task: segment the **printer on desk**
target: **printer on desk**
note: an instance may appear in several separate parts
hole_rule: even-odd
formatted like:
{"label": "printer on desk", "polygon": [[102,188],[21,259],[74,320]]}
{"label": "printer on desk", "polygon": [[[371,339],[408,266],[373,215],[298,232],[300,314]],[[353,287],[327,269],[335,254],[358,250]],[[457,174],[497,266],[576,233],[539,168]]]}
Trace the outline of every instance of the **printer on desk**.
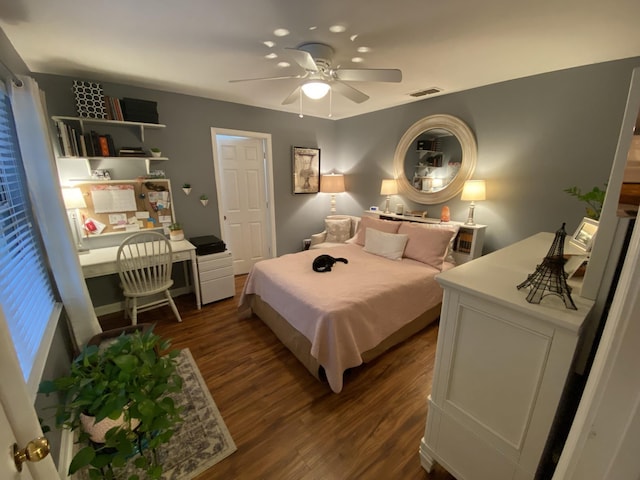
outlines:
{"label": "printer on desk", "polygon": [[233,267],[233,261],[231,253],[227,250],[224,242],[216,236],[210,235],[208,236],[195,237],[188,239],[196,248],[196,257],[198,266],[199,286],[203,305],[209,303],[226,298],[233,297],[235,293],[235,285]]}
{"label": "printer on desk", "polygon": [[200,256],[223,252],[225,251],[226,247],[225,243],[217,237],[212,235],[195,237],[194,237],[189,240],[196,248],[196,255]]}

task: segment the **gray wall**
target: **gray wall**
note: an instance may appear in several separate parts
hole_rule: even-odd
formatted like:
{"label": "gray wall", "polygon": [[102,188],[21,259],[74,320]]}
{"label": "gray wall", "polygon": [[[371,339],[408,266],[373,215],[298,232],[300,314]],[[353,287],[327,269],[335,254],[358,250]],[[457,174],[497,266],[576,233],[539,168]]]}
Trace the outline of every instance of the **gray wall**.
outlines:
{"label": "gray wall", "polygon": [[[475,214],[476,222],[488,225],[485,253],[505,246],[540,231],[555,231],[566,221],[567,233],[572,233],[585,213],[583,205],[562,191],[574,184],[586,190],[607,183],[616,147],[633,67],[640,66],[640,57],[545,74],[437,97],[403,106],[340,121],[337,140],[342,162],[348,169],[352,194],[358,206],[383,203],[379,194],[380,178],[393,176],[393,150],[402,135],[415,121],[432,114],[450,114],[458,117],[467,123],[475,134],[478,145],[478,161],[474,178],[487,180],[487,200],[478,203]],[[457,197],[447,202],[454,220],[466,220],[468,205]],[[410,208],[427,209],[431,216],[438,217],[442,205],[420,206],[398,196],[391,201],[403,202]],[[356,205],[350,213],[358,212]]]}
{"label": "gray wall", "polygon": [[[432,98],[402,106],[338,121],[308,117],[207,99],[103,82],[105,94],[121,97],[126,96],[157,101],[161,120],[168,128],[147,133],[147,146],[158,144],[170,159],[163,167],[173,184],[177,219],[184,224],[187,237],[208,234],[220,235],[214,180],[210,128],[215,127],[268,133],[272,134],[273,146],[277,247],[279,255],[300,250],[300,240],[322,229],[324,215],[329,213],[329,195],[293,195],[291,185],[291,149],[292,145],[320,147],[322,171],[337,170],[345,173],[347,193],[337,196],[338,213],[359,214],[371,205],[382,205],[385,199],[379,195],[380,179],[393,176],[393,157],[396,145],[405,130],[416,121],[431,114],[452,114],[464,120],[476,135],[478,146],[478,163],[474,177],[487,179],[487,199],[476,207],[476,222],[488,224],[485,252],[500,248],[539,231],[554,231],[565,221],[570,234],[584,215],[584,208],[578,201],[564,193],[563,189],[575,185],[587,190],[607,182],[616,146],[632,69],[640,64],[639,57],[540,75]],[[48,75],[36,75],[39,85],[45,90],[50,114],[75,115],[71,78]],[[455,220],[466,220],[468,204],[455,198],[447,203]],[[191,183],[194,190],[189,198],[179,194],[178,187],[184,182]],[[405,204],[412,209],[426,208],[397,196],[391,202]],[[205,192],[211,200],[207,208],[202,208],[196,198]],[[438,216],[441,205],[427,206],[430,216]]]}

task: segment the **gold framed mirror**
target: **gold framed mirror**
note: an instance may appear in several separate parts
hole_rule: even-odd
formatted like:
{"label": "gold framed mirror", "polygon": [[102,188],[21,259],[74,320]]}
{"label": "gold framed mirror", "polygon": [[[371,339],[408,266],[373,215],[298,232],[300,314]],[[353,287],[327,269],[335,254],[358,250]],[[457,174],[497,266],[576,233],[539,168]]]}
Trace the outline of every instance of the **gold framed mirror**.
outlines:
{"label": "gold framed mirror", "polygon": [[422,204],[437,204],[447,201],[461,192],[465,181],[471,178],[477,162],[477,146],[474,135],[466,124],[458,118],[450,115],[440,114],[426,117],[413,124],[400,139],[394,155],[394,174],[398,185],[399,191],[415,202]]}

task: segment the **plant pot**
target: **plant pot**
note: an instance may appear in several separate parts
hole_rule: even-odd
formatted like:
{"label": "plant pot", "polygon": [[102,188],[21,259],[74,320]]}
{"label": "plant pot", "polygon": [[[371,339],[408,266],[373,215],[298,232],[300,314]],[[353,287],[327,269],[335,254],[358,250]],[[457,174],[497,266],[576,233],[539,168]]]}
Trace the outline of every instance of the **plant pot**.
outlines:
{"label": "plant pot", "polygon": [[200,199],[201,204],[204,206],[206,206],[208,204],[209,200],[207,199]]}
{"label": "plant pot", "polygon": [[152,151],[150,152],[152,157],[158,158],[162,156],[162,152],[156,152]]}
{"label": "plant pot", "polygon": [[183,187],[182,189],[185,194],[186,195],[188,196],[191,192],[192,188],[188,187],[190,188]]}
{"label": "plant pot", "polygon": [[137,428],[141,421],[137,419],[131,419],[128,425],[125,426],[124,413],[120,415],[117,419],[106,418],[95,424],[95,417],[80,413],[80,419],[83,430],[89,434],[92,441],[96,443],[105,443],[105,433],[114,427],[122,427],[131,430]]}
{"label": "plant pot", "polygon": [[170,233],[170,240],[173,241],[177,241],[184,240],[184,234],[183,230],[171,230]]}

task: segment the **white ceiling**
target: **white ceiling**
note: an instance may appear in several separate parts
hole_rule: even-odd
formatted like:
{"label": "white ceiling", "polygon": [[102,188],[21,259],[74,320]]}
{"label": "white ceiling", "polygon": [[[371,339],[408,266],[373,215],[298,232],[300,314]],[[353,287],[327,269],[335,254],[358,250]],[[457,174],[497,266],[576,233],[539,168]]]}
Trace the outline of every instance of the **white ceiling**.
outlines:
{"label": "white ceiling", "polygon": [[[334,63],[346,68],[397,68],[403,71],[402,83],[350,83],[372,98],[359,105],[336,95],[332,96],[332,119],[344,118],[415,101],[410,93],[437,86],[447,93],[551,71],[640,55],[640,0],[631,0],[383,0],[0,0],[0,25],[31,71],[63,75],[85,80],[116,82],[297,113],[299,101],[284,107],[281,103],[298,84],[295,79],[229,83],[232,79],[293,75],[304,72],[282,49],[306,42],[325,42],[335,49]],[[303,114],[324,117],[329,115],[329,97],[319,101],[303,100]],[[365,61],[356,65],[351,59],[362,45],[372,50],[360,55]],[[278,28],[288,28],[290,35],[278,38],[273,33]],[[342,25],[347,29],[342,33],[330,33],[329,26]],[[278,68],[277,61],[289,60],[291,67]],[[268,39],[276,43],[272,49],[262,44]],[[277,60],[264,58],[270,52],[278,54]]]}

